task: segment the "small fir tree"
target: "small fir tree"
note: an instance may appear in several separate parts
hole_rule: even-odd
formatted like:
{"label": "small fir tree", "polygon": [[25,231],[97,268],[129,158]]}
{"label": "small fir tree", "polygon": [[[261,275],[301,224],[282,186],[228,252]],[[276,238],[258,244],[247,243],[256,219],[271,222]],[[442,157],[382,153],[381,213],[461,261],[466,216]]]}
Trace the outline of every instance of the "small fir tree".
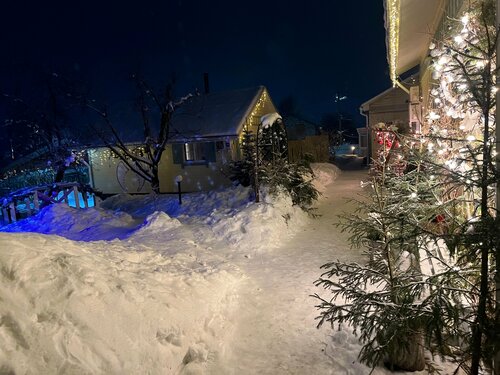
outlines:
{"label": "small fir tree", "polygon": [[248,126],[245,126],[243,130],[240,144],[241,156],[241,160],[232,162],[230,166],[230,177],[232,181],[236,181],[243,186],[254,186],[255,176],[256,152],[255,136]]}
{"label": "small fir tree", "polygon": [[289,163],[287,158],[288,153],[286,133],[280,118],[278,120],[266,127],[260,126],[258,139],[250,130],[248,126],[244,128],[240,147],[242,154],[242,159],[231,164],[230,176],[232,180],[237,181],[244,186],[253,185],[257,203],[259,199],[259,185],[268,186],[270,194],[278,194],[282,192],[289,195],[294,205],[298,206],[312,214],[312,204],[319,198],[319,193],[312,182],[314,176],[308,159],[300,163]]}
{"label": "small fir tree", "polygon": [[[470,326],[472,338],[470,342],[470,373],[476,375],[481,367],[490,366],[492,357],[500,355],[500,301],[495,299],[495,287],[492,283],[493,275],[498,274],[500,263],[498,253],[498,208],[494,208],[494,184],[498,182],[498,172],[493,162],[495,150],[494,124],[496,71],[495,65],[498,33],[495,23],[495,2],[491,0],[478,0],[469,2],[468,10],[459,21],[450,20],[449,34],[432,46],[431,55],[434,59],[434,77],[437,83],[431,92],[434,110],[429,115],[431,135],[428,145],[435,145],[441,155],[441,163],[448,171],[452,185],[459,186],[464,192],[468,200],[464,207],[464,223],[468,228],[463,237],[463,255],[479,266],[480,275],[475,286],[479,292],[479,297],[471,307],[475,318]],[[500,365],[495,371],[500,373]]]}
{"label": "small fir tree", "polygon": [[312,205],[319,197],[319,193],[312,183],[314,174],[310,166],[305,163],[290,163],[284,159],[276,158],[273,163],[265,164],[260,171],[260,180],[262,184],[268,186],[271,194],[277,194],[284,191],[292,199],[292,203],[299,206],[304,210],[312,213]]}
{"label": "small fir tree", "polygon": [[[418,150],[402,152],[397,146],[399,142],[392,142],[390,152],[384,151],[373,172],[366,198],[357,201],[358,208],[356,214],[343,216],[340,225],[343,231],[349,232],[352,246],[364,248],[368,259],[366,264],[331,262],[321,267],[327,270],[315,283],[334,293],[329,299],[314,295],[320,302],[319,327],[326,322],[351,324],[363,344],[359,360],[373,367],[383,363],[394,370],[419,371],[426,367],[430,373],[435,370],[433,363],[425,358],[425,348],[437,354],[460,358],[462,352],[450,344],[450,339],[467,336],[462,327],[472,296],[477,298],[477,293],[471,293],[465,274],[477,272],[477,268],[467,266],[465,261],[459,265],[449,255],[444,240],[447,236],[447,231],[443,229],[443,222],[453,222],[456,200],[442,201],[441,196],[445,187],[424,164]],[[405,171],[401,173],[402,154],[409,155],[404,159]]]}
{"label": "small fir tree", "polygon": [[257,143],[258,174],[259,182],[268,187],[271,194],[276,194],[283,192],[290,196],[294,205],[297,205],[307,212],[312,213],[312,203],[319,198],[319,193],[312,183],[314,175],[309,163],[306,159],[303,163],[290,163],[288,160],[288,146],[285,128],[281,118],[277,118],[272,124],[260,125]]}

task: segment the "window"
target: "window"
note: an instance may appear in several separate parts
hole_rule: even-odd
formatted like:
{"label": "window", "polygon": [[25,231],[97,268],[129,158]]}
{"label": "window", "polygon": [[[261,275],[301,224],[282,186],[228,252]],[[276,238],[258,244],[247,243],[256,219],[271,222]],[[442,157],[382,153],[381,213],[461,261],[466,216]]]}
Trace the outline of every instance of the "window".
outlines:
{"label": "window", "polygon": [[173,160],[174,164],[190,165],[195,164],[207,164],[211,162],[216,162],[216,142],[193,142],[191,143],[177,143],[172,145]]}
{"label": "window", "polygon": [[184,143],[184,160],[188,162],[204,161],[208,160],[205,154],[205,144],[203,143]]}

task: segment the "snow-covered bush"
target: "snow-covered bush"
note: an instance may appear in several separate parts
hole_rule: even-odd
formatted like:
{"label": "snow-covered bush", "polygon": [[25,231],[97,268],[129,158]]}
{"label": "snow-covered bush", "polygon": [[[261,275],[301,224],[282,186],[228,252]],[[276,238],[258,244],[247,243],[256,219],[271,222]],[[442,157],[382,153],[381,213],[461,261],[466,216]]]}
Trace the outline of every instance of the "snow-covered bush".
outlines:
{"label": "snow-covered bush", "polygon": [[[245,128],[243,131],[243,136],[241,144],[242,159],[231,163],[229,167],[229,174],[230,178],[243,186],[248,186],[252,185],[257,194],[260,185],[266,186],[271,194],[275,195],[283,192],[290,196],[294,205],[297,205],[305,211],[310,211],[312,204],[319,198],[319,193],[313,183],[314,174],[311,168],[311,158],[307,157],[300,163],[289,163],[286,157],[286,148],[282,143],[276,146],[276,150],[268,146],[273,142],[266,140],[266,136],[272,138],[274,133],[264,132],[261,140],[262,146],[256,145],[256,140],[252,132]],[[267,130],[274,131],[275,127],[268,127]],[[282,134],[278,138],[282,140]]]}
{"label": "snow-covered bush", "polygon": [[298,206],[307,211],[310,211],[312,205],[318,198],[320,194],[313,183],[314,175],[310,166],[306,164],[300,164],[290,163],[285,160],[281,159],[263,166],[262,167],[259,174],[260,182],[264,185],[268,186],[271,194],[276,194],[280,192],[285,192],[292,200],[293,204]]}

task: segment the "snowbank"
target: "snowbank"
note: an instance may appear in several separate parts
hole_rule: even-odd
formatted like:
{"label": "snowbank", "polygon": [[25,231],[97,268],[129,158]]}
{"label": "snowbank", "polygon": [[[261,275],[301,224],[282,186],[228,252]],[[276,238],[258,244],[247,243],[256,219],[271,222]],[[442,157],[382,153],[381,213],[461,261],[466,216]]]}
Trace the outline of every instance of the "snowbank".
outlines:
{"label": "snowbank", "polygon": [[68,206],[63,203],[49,205],[43,209],[36,215],[0,228],[5,232],[34,232],[48,234],[56,234],[70,239],[87,241],[92,240],[111,240],[117,238],[124,238],[130,233],[131,229],[137,226],[140,222],[131,217],[130,215],[119,211],[111,211],[97,208],[79,209],[73,208]]}
{"label": "snowbank", "polygon": [[[271,197],[264,191],[262,195],[262,203],[254,204],[251,189],[239,186],[223,190],[200,193],[184,194],[183,204],[179,205],[177,195],[136,195],[120,194],[107,199],[97,208],[78,210],[62,204],[56,204],[45,208],[35,216],[4,227],[0,230],[7,232],[34,232],[48,234],[56,234],[70,239],[87,241],[123,239],[139,236],[144,237],[146,232],[164,231],[183,226],[206,227],[206,241],[225,238],[232,248],[246,252],[258,249],[271,249],[277,245],[284,236],[290,237],[302,226],[307,224],[308,216],[299,209],[285,196]],[[319,191],[325,191],[326,187],[333,182],[339,172],[338,168],[332,164],[312,164],[315,176],[314,184]]]}
{"label": "snowbank", "polygon": [[177,228],[182,225],[179,220],[172,218],[165,213],[161,211],[156,211],[147,217],[144,223],[140,229],[138,229],[136,233],[153,232],[158,232],[165,231]]}
{"label": "snowbank", "polygon": [[[211,364],[218,362],[229,349],[228,344],[239,340],[234,331],[236,325],[240,326],[239,297],[243,284],[253,285],[242,270],[233,264],[236,257],[241,265],[252,261],[253,254],[273,250],[312,220],[286,197],[272,197],[263,192],[261,203],[254,204],[249,188],[236,187],[227,190],[185,195],[181,207],[176,196],[117,196],[104,201],[100,208],[78,210],[61,205],[53,205],[44,209],[35,217],[4,227],[3,231],[24,233],[0,233],[0,372],[21,374],[54,373],[89,374],[134,374],[138,373],[165,374],[209,374]],[[315,165],[318,187],[325,187],[333,181],[337,172],[332,165]]]}
{"label": "snowbank", "polygon": [[207,361],[218,356],[226,336],[231,333],[232,322],[228,319],[237,304],[236,291],[243,275],[234,267],[207,255],[197,258],[187,251],[172,257],[166,257],[152,249],[133,250],[120,241],[87,243],[76,242],[59,237],[34,234],[14,234],[0,233],[0,288],[0,368],[3,373],[30,374],[88,374],[116,374],[161,373],[197,373],[207,366]]}
{"label": "snowbank", "polygon": [[269,127],[272,126],[279,118],[281,121],[282,117],[278,113],[274,112],[275,113],[270,113],[265,115],[261,117],[261,124],[264,129]]}
{"label": "snowbank", "polygon": [[173,217],[178,217],[184,219],[204,217],[216,210],[219,211],[231,210],[243,208],[252,202],[250,189],[239,186],[221,190],[206,192],[183,194],[182,199],[182,205],[179,205],[177,195],[156,195],[152,194],[143,196],[137,195],[133,196],[126,194],[122,194],[111,197],[102,202],[100,207],[104,209],[128,213],[133,216],[143,218],[151,214],[156,211],[162,211]]}
{"label": "snowbank", "polygon": [[209,217],[211,227],[216,236],[225,239],[233,250],[243,251],[248,258],[252,252],[269,251],[275,248],[284,240],[292,236],[306,224],[311,220],[306,213],[296,206],[292,206],[291,200],[289,198],[282,196],[274,198],[264,195],[263,202],[251,205],[242,210],[221,214],[217,212],[212,213]]}

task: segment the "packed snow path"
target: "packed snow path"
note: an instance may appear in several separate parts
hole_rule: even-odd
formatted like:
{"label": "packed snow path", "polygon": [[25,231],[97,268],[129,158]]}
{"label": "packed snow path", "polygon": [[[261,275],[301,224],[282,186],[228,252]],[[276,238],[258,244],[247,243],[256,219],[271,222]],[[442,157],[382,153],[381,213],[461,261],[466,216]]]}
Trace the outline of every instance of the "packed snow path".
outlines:
{"label": "packed snow path", "polygon": [[[319,314],[314,306],[317,301],[309,295],[316,292],[327,296],[328,292],[315,287],[313,283],[321,274],[320,266],[332,260],[362,261],[361,251],[351,249],[347,243],[347,236],[334,226],[340,213],[352,211],[353,207],[345,199],[355,197],[361,191],[360,181],[366,178],[366,171],[344,171],[327,188],[317,206],[319,216],[291,239],[283,239],[282,246],[271,251],[261,251],[248,259],[234,260],[249,278],[239,292],[240,306],[236,320],[232,342],[227,342],[225,365],[214,363],[210,373],[251,374],[366,374],[368,369],[356,361],[359,345],[353,336],[344,332],[334,332],[327,324],[318,330],[314,318]],[[335,342],[342,348],[335,353]]]}

